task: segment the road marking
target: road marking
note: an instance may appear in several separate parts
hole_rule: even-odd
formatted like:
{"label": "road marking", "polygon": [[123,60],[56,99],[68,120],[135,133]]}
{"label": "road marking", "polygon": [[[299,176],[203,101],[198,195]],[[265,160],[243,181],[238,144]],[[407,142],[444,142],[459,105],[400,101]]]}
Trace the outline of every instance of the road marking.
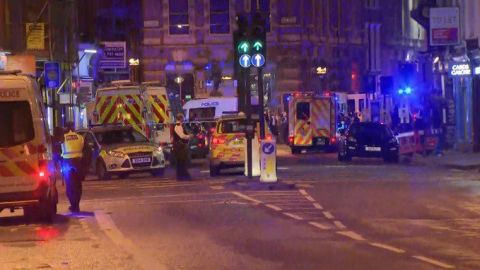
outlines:
{"label": "road marking", "polygon": [[277,166],[277,170],[288,170],[291,168],[287,167],[283,167],[279,166],[278,168]]}
{"label": "road marking", "polygon": [[334,220],[334,225],[339,229],[343,229],[341,230],[348,228],[341,222],[336,220],[335,222]]}
{"label": "road marking", "polygon": [[394,247],[389,245],[378,243],[368,243],[372,246],[383,249],[397,253],[402,254],[400,253],[405,253],[406,251],[402,249]]}
{"label": "road marking", "polygon": [[334,219],[334,217],[331,213],[327,211],[323,211],[323,215],[328,219]]}
{"label": "road marking", "polygon": [[272,209],[276,211],[282,211],[282,208],[279,207],[271,204],[266,204],[265,206]]}
{"label": "road marking", "polygon": [[336,233],[354,240],[359,241],[364,241],[365,239],[359,234],[352,231],[338,231]]}
{"label": "road marking", "polygon": [[201,170],[200,173],[205,174],[210,173],[210,170]]}
{"label": "road marking", "polygon": [[313,188],[313,185],[309,184],[295,184],[297,187],[302,188]]}
{"label": "road marking", "polygon": [[312,197],[308,195],[304,197],[311,202],[315,202],[315,199]]}
{"label": "road marking", "polygon": [[300,189],[299,191],[302,195],[306,196],[310,195],[303,189]]}
{"label": "road marking", "polygon": [[291,213],[285,212],[283,214],[297,220],[303,220],[303,218],[297,215]]}
{"label": "road marking", "polygon": [[322,223],[315,222],[311,221],[313,222],[309,222],[309,224],[320,229],[325,230],[329,230],[330,228],[329,226],[321,224]]}
{"label": "road marking", "polygon": [[455,269],[455,266],[444,263],[433,259],[422,256],[415,255],[417,256],[411,256],[414,258],[421,261],[426,262],[439,267],[447,269]]}
{"label": "road marking", "polygon": [[254,202],[258,204],[262,204],[263,202],[246,195],[243,194],[239,192],[233,192],[231,193],[246,200],[248,200]]}
{"label": "road marking", "polygon": [[222,186],[210,186],[211,189],[216,190],[222,190],[225,188]]}
{"label": "road marking", "polygon": [[313,204],[316,209],[323,210],[323,208],[319,203],[315,203]]}
{"label": "road marking", "polygon": [[162,265],[157,261],[152,261],[152,257],[148,256],[138,247],[130,240],[125,237],[115,224],[112,218],[103,211],[98,210],[94,211],[95,217],[100,227],[105,234],[118,246],[122,248],[126,251],[131,254],[140,267],[144,269],[167,269],[166,265]]}

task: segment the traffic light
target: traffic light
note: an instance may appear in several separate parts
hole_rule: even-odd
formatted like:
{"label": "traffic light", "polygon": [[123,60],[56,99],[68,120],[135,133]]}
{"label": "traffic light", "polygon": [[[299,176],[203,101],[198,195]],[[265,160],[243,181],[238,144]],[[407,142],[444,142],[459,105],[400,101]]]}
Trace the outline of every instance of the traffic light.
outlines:
{"label": "traffic light", "polygon": [[239,80],[240,78],[240,72],[241,68],[240,64],[238,60],[242,54],[249,54],[250,50],[250,43],[248,39],[248,34],[249,26],[248,17],[243,14],[237,14],[236,20],[237,26],[237,30],[233,32],[234,60],[235,58],[234,65],[234,71],[236,79]]}
{"label": "traffic light", "polygon": [[252,17],[252,29],[251,36],[250,40],[252,48],[252,57],[257,54],[261,54],[265,59],[266,57],[266,52],[267,54],[266,47],[266,20],[264,16],[259,12],[255,12]]}

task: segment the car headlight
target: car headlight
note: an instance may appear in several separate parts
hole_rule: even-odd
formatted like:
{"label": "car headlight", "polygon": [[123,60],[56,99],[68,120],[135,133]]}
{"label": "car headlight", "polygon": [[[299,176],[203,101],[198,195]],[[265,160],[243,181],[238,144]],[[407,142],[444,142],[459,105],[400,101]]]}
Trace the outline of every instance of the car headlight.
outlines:
{"label": "car headlight", "polygon": [[108,153],[108,155],[119,158],[124,158],[125,156],[125,154],[124,153],[119,151],[110,150],[106,153]]}
{"label": "car headlight", "polygon": [[163,148],[162,147],[158,147],[158,148],[154,150],[154,155],[158,156],[159,155],[163,154]]}

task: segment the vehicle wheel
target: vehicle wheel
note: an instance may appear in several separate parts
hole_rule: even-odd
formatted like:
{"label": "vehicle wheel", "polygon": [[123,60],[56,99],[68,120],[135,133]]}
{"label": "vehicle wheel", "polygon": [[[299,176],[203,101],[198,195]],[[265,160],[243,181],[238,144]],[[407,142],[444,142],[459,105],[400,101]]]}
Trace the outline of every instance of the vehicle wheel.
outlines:
{"label": "vehicle wheel", "polygon": [[218,176],[219,174],[220,169],[219,166],[215,166],[211,164],[210,165],[210,175],[211,177]]}
{"label": "vehicle wheel", "polygon": [[40,202],[40,204],[38,208],[40,216],[39,218],[43,221],[46,222],[51,223],[56,215],[57,211],[57,205],[54,201],[53,199],[47,199],[47,200]]}
{"label": "vehicle wheel", "polygon": [[291,153],[295,155],[295,154],[299,154],[301,151],[298,147],[292,146],[291,147]]}
{"label": "vehicle wheel", "polygon": [[164,175],[165,171],[165,169],[163,168],[159,169],[157,169],[151,172],[151,175],[154,177],[160,177]]}
{"label": "vehicle wheel", "polygon": [[100,160],[100,161],[97,162],[96,169],[96,173],[99,180],[106,180],[110,179],[110,175],[107,170],[104,162]]}

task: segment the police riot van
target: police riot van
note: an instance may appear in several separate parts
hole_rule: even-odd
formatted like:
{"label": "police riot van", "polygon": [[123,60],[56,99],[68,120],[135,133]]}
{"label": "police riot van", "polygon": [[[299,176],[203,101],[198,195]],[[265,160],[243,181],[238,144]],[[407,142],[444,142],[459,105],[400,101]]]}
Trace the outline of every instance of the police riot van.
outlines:
{"label": "police riot van", "polygon": [[0,132],[0,211],[7,209],[13,211],[22,207],[27,218],[39,218],[51,222],[56,213],[58,198],[56,186],[55,171],[52,156],[52,145],[40,91],[34,79],[27,75],[23,75],[18,71],[0,71],[0,123],[2,123],[2,132]]}
{"label": "police riot van", "polygon": [[184,104],[183,109],[185,113],[185,121],[213,121],[220,118],[227,112],[237,111],[237,105],[238,99],[235,97],[214,97],[212,98],[198,99],[190,100]]}

